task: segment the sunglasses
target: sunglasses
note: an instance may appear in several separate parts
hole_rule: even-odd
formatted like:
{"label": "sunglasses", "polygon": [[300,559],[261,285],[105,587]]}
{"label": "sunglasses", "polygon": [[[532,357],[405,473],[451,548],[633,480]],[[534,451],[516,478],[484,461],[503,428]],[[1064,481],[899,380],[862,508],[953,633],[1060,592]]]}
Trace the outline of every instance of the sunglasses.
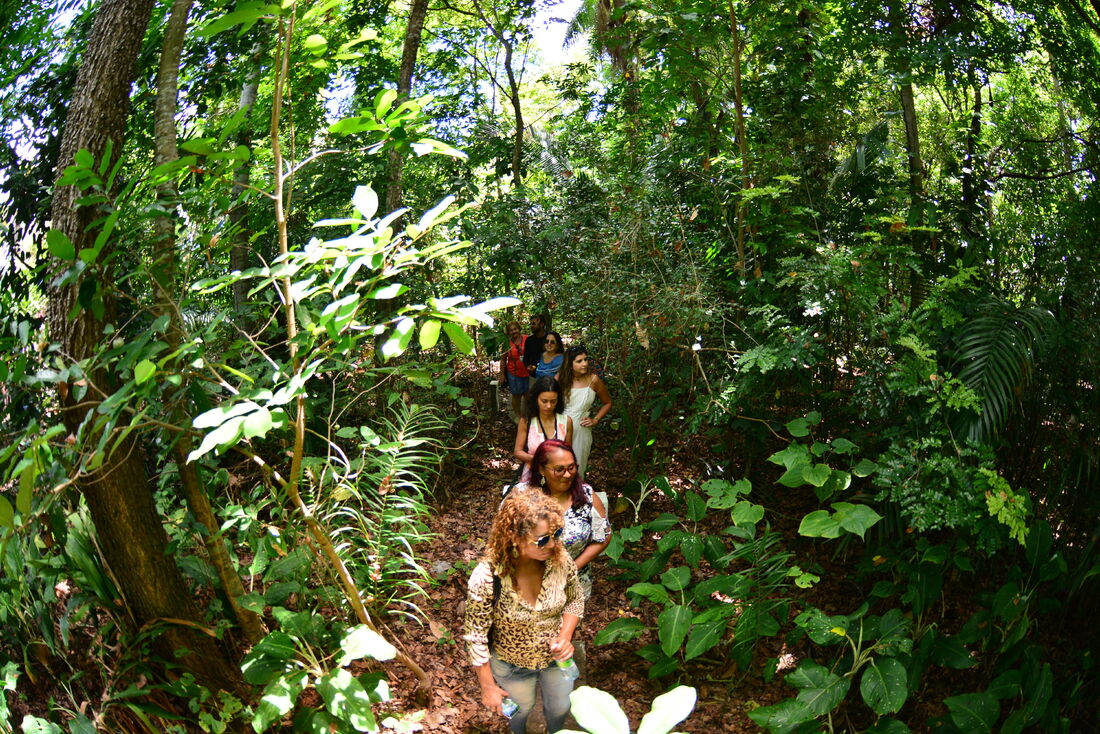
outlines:
{"label": "sunglasses", "polygon": [[530,541],[540,548],[545,548],[550,542],[559,540],[564,529],[560,528],[552,532]]}
{"label": "sunglasses", "polygon": [[567,350],[570,356],[575,356],[582,353],[587,353],[587,348],[585,344],[581,343],[571,347]]}

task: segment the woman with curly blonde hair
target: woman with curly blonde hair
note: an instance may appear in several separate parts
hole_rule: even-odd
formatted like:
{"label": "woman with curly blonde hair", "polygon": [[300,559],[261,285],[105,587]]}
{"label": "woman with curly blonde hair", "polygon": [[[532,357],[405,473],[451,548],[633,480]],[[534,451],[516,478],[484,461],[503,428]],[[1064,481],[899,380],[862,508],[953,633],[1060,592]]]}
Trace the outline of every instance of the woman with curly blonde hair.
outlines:
{"label": "woman with curly blonde hair", "polygon": [[585,606],[575,564],[560,542],[564,519],[559,505],[539,491],[513,491],[502,503],[492,525],[485,556],[474,569],[469,580],[464,636],[480,687],[482,703],[495,713],[505,713],[501,704],[507,696],[518,708],[511,717],[510,731],[523,734],[536,697],[536,688],[541,685],[544,711],[548,733],[560,730],[568,713],[573,680],[554,662],[569,660],[573,654],[572,636]]}

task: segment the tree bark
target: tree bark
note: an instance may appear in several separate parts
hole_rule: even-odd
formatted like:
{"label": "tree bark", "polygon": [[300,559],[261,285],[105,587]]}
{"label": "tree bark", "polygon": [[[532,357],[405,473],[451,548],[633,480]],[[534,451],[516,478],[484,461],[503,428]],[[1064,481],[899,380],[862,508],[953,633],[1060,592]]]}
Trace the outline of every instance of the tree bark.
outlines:
{"label": "tree bark", "polygon": [[[250,183],[251,155],[247,160],[241,161],[234,172],[231,200],[233,204],[228,214],[231,235],[230,262],[231,271],[243,271],[250,266],[250,233],[247,227],[248,206],[244,197]],[[237,137],[237,144],[252,150],[252,137],[251,114],[256,102],[258,91],[259,65],[258,56],[262,47],[258,41],[252,48],[251,58],[252,64],[243,84],[237,112],[244,111],[245,117]],[[238,279],[232,286],[234,309],[237,314],[243,314],[245,310],[249,283]]]}
{"label": "tree bark", "polygon": [[[226,548],[196,464],[187,460],[193,446],[191,434],[185,429],[174,442],[172,450],[189,510],[202,528],[202,538],[209,559],[217,573],[227,602],[250,643],[260,642],[265,630],[256,614],[240,606],[238,600],[245,592]],[[158,74],[155,113],[155,164],[161,165],[178,159],[177,132],[174,116],[178,105],[179,60],[187,27],[188,15],[194,0],[175,0],[166,27]],[[166,336],[170,351],[175,351],[183,341],[184,328],[177,305],[175,216],[163,214],[154,221],[155,234],[153,280],[157,303],[154,311],[169,318]],[[192,420],[181,393],[172,409],[172,424],[189,427]],[[173,209],[178,199],[178,191],[173,180],[161,185],[157,193],[169,212]]]}
{"label": "tree bark", "polygon": [[[397,85],[398,98],[395,104],[399,104],[411,96],[412,80],[428,8],[428,0],[413,0],[411,7],[405,35]],[[389,153],[384,213],[392,212],[401,207],[404,157],[398,150],[392,148]]]}
{"label": "tree bark", "polygon": [[[172,660],[175,650],[186,649],[180,661],[208,686],[230,690],[240,689],[240,672],[228,662],[205,630],[202,619],[178,567],[167,551],[167,536],[155,506],[142,449],[131,435],[116,443],[99,468],[80,477],[77,484],[84,497],[96,529],[103,558],[118,584],[130,613],[139,626],[165,624],[165,631],[156,638],[162,654]],[[114,158],[120,154],[138,53],[150,20],[153,0],[103,0],[95,19],[62,135],[58,174],[74,160],[75,152],[86,148],[97,160],[103,158],[110,140]],[[113,322],[114,306],[108,283],[100,282],[105,307],[102,321],[80,307],[70,320],[81,282],[54,288],[49,294],[47,321],[52,339],[61,343],[61,354],[75,362],[94,356],[105,322]],[[95,208],[77,206],[78,191],[72,186],[55,188],[51,211],[52,227],[66,234],[78,251],[93,244],[97,231],[88,227],[98,215]],[[67,429],[76,435],[87,418],[93,417],[101,395],[90,392],[78,405],[71,389],[60,390],[61,415]],[[101,369],[90,371],[91,381],[110,395],[114,377]],[[103,251],[100,262],[109,261]]]}

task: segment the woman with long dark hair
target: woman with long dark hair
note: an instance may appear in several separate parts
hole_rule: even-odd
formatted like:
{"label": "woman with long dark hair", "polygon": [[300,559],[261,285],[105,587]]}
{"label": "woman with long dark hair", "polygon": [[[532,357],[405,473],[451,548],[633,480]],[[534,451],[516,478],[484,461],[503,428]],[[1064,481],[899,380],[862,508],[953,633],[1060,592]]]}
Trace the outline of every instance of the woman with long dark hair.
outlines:
{"label": "woman with long dark hair", "polygon": [[560,731],[570,708],[569,696],[575,680],[555,663],[573,658],[572,636],[585,606],[575,564],[560,543],[564,525],[561,510],[552,499],[534,490],[514,491],[503,501],[491,527],[486,554],[470,575],[463,637],[479,683],[482,703],[495,713],[503,713],[506,696],[516,707],[510,718],[510,731],[524,734],[528,717],[534,706],[537,686],[541,689],[547,732]]}
{"label": "woman with long dark hair", "polygon": [[564,359],[564,343],[559,333],[551,331],[546,334],[544,342],[544,349],[541,359],[535,364],[534,373],[535,378],[556,376],[561,369]]}
{"label": "woman with long dark hair", "polygon": [[[572,419],[574,430],[572,445],[577,458],[579,481],[584,481],[593,441],[592,430],[613,407],[605,382],[591,369],[587,349],[582,343],[568,348],[559,378],[566,414]],[[594,416],[590,416],[593,405],[598,398],[602,405]]]}
{"label": "woman with long dark hair", "polygon": [[558,382],[552,377],[541,377],[536,379],[526,398],[524,415],[518,422],[514,448],[514,457],[522,463],[521,482],[527,482],[531,475],[530,465],[534,452],[544,440],[555,439],[571,442],[573,435],[573,424],[571,419],[565,415]]}

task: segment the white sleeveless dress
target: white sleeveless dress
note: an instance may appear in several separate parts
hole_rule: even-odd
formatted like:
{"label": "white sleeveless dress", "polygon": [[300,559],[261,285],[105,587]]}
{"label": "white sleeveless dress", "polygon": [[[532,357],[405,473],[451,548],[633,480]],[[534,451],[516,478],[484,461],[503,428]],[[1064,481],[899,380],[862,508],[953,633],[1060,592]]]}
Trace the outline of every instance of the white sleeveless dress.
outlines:
{"label": "white sleeveless dress", "polygon": [[573,440],[572,445],[577,459],[579,476],[583,482],[593,440],[591,427],[581,426],[581,419],[589,417],[593,405],[596,399],[596,394],[592,387],[587,386],[580,388],[572,388],[565,406],[564,413],[573,419]]}

